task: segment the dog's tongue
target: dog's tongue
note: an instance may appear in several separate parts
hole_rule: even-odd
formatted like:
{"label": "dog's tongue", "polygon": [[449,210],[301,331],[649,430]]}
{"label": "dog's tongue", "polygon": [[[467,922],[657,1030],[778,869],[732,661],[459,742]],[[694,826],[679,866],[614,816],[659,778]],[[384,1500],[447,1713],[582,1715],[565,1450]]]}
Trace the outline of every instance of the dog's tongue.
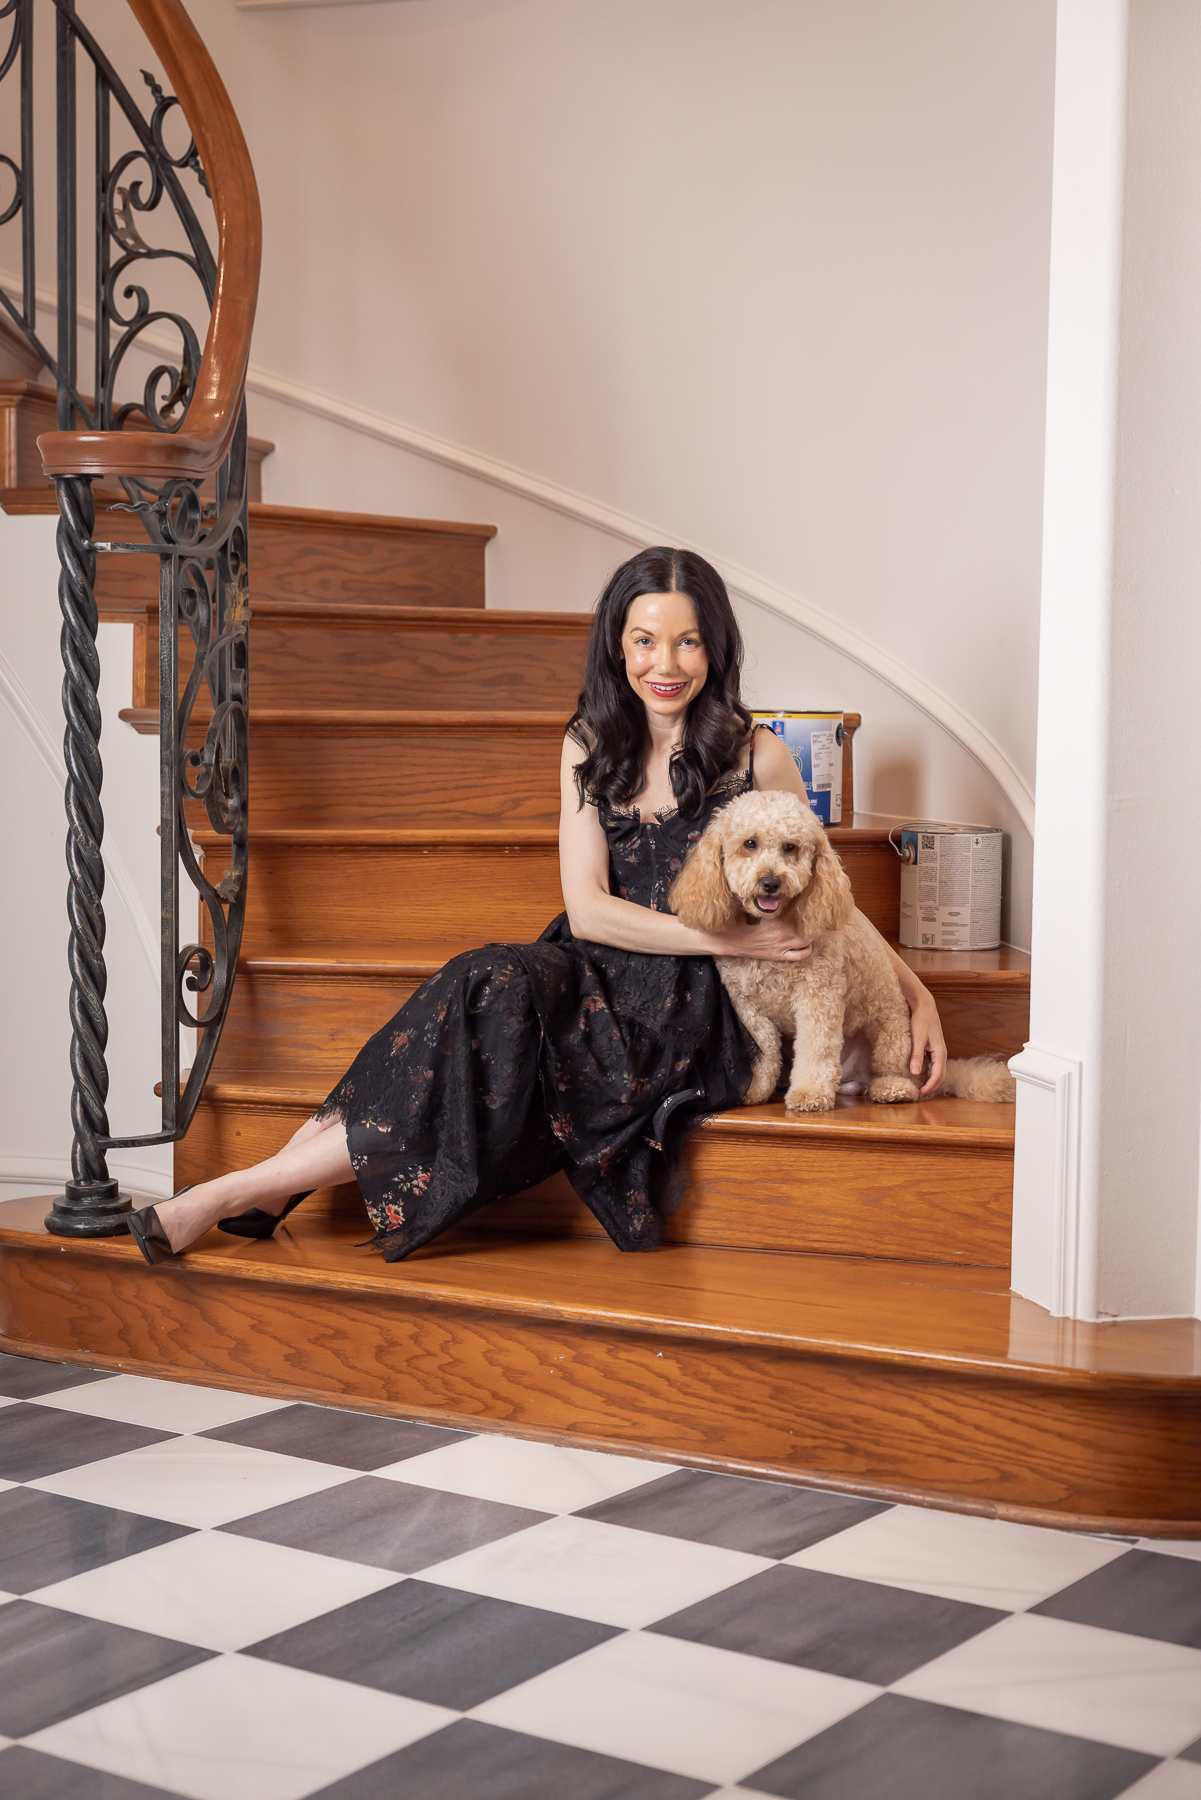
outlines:
{"label": "dog's tongue", "polygon": [[757,897],[755,902],[760,911],[767,912],[773,912],[778,909],[780,902],[778,898]]}

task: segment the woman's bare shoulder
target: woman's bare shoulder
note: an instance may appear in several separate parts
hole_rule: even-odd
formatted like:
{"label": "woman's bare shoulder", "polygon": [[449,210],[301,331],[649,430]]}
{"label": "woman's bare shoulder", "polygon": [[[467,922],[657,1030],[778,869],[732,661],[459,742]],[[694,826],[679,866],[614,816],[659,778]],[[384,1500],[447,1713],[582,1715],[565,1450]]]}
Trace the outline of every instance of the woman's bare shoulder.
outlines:
{"label": "woman's bare shoulder", "polygon": [[757,790],[785,790],[804,794],[804,787],[793,756],[782,738],[769,729],[761,729],[754,736],[754,785]]}

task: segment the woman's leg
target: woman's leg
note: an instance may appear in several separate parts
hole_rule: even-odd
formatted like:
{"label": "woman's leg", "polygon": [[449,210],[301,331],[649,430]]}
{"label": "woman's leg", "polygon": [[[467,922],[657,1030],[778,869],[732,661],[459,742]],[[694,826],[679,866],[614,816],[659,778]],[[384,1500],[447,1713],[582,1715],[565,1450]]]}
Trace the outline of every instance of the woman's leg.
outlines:
{"label": "woman's leg", "polygon": [[354,1181],[354,1174],[346,1144],[346,1127],[341,1120],[333,1118],[320,1122],[309,1119],[280,1151],[257,1165],[201,1183],[171,1201],[155,1203],[155,1211],[177,1253],[188,1246],[225,1217],[235,1216],[255,1208],[277,1213],[292,1193]]}

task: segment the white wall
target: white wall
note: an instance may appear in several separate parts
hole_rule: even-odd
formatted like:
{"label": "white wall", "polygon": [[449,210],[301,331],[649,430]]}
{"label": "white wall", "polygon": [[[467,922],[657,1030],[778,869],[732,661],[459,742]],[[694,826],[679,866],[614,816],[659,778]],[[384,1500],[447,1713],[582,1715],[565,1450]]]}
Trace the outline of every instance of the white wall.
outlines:
{"label": "white wall", "polygon": [[[229,0],[194,0],[193,10],[243,118],[263,195],[265,254],[251,426],[280,446],[266,473],[269,499],[496,521],[502,533],[490,555],[489,604],[587,607],[608,571],[643,535],[698,545],[778,605],[744,604],[758,701],[862,710],[861,804],[1001,824],[1014,834],[1012,937],[1028,942],[1030,789],[1033,783],[1053,51],[1053,0],[610,0],[407,0],[407,4],[238,12]],[[296,409],[300,389],[397,426],[392,443]],[[570,518],[502,485],[511,470],[584,502]],[[136,66],[135,29],[119,9],[102,8],[105,41],[130,40],[120,66]],[[466,453],[457,468],[413,452],[415,433]],[[629,523],[627,536],[586,522],[598,512]],[[843,640],[847,627],[865,638],[868,666]],[[906,666],[922,687],[919,706],[905,703]]]}
{"label": "white wall", "polygon": [[[0,1197],[55,1191],[70,1174],[70,1100],[64,787],[55,520],[45,517],[9,517],[0,512],[0,766],[4,771],[3,823],[6,876],[0,887],[0,1006],[4,1103],[0,1150]],[[110,1091],[109,1116],[113,1134],[153,1133],[161,1124],[153,1086],[159,1075],[157,740],[137,737],[116,715],[131,700],[132,626],[101,626],[105,840]],[[109,1172],[146,1194],[170,1194],[171,1151],[114,1151]]]}

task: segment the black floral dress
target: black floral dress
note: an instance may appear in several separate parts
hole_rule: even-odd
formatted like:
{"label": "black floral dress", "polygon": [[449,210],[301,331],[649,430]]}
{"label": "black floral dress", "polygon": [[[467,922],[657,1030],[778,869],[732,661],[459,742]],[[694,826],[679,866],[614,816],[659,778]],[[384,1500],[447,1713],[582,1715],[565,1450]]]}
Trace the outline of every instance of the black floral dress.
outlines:
{"label": "black floral dress", "polygon": [[[316,1115],[344,1120],[351,1162],[386,1259],[398,1261],[483,1205],[565,1170],[576,1191],[621,1250],[653,1249],[661,1239],[664,1216],[685,1190],[681,1139],[701,1115],[737,1105],[749,1082],[757,1047],[735,1014],[712,959],[634,952],[576,939],[563,913],[531,944],[489,944],[455,957],[421,987],[363,1048]],[[692,822],[671,811],[644,820],[599,803],[599,817],[609,843],[611,893],[665,913],[670,889],[688,851],[721,805],[754,785],[750,769],[724,779]]]}

